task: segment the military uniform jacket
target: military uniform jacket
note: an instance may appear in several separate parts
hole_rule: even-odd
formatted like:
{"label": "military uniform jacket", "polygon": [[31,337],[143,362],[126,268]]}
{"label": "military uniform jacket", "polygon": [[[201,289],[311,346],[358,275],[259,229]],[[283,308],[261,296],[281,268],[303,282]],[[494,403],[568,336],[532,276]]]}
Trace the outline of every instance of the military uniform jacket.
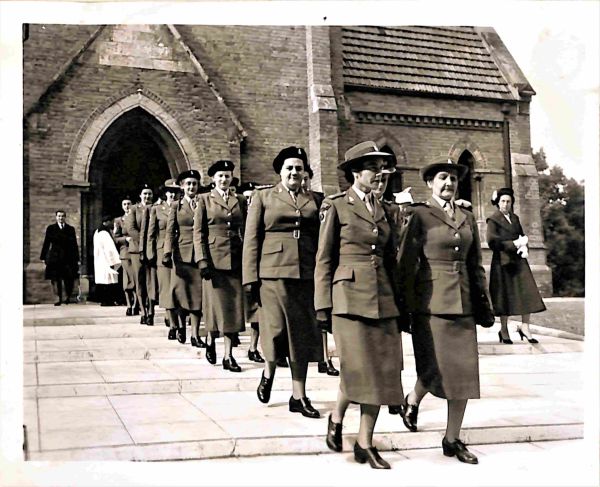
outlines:
{"label": "military uniform jacket", "polygon": [[115,218],[114,223],[114,240],[119,250],[119,255],[121,260],[129,260],[130,258],[128,243],[127,239],[128,235],[127,231],[125,227],[125,221],[126,215]]}
{"label": "military uniform jacket", "polygon": [[382,206],[376,202],[373,217],[363,202],[351,188],[344,194],[325,199],[321,209],[321,225],[315,272],[315,310],[331,309],[334,315],[354,315],[372,319],[382,319],[395,317],[399,314],[395,302],[395,298],[389,271],[393,267],[395,255],[395,244],[394,231]]}
{"label": "military uniform jacket", "polygon": [[246,223],[243,251],[243,284],[255,283],[261,278],[287,278],[312,280],[314,276],[314,269],[319,229],[318,203],[312,192],[300,190],[295,204],[283,185],[280,183],[271,188],[255,191],[249,207]]}
{"label": "military uniform jacket", "polygon": [[163,249],[168,218],[170,207],[166,202],[161,202],[161,203],[153,205],[150,210],[146,243],[146,254],[149,260],[157,258]]}
{"label": "military uniform jacket", "polygon": [[209,193],[200,194],[194,218],[193,236],[195,257],[201,268],[211,267],[218,270],[241,270],[242,254],[242,246],[246,213],[246,204],[245,197],[231,193],[226,204],[218,190],[214,189]]}
{"label": "military uniform jacket", "polygon": [[474,215],[456,205],[454,221],[448,216],[437,202],[433,200],[423,203],[413,204],[407,212],[402,230],[399,251],[399,284],[402,290],[403,300],[408,312],[427,314],[448,315],[471,315],[478,304],[473,302],[471,298],[486,300],[482,305],[489,306],[485,273],[481,263],[480,237]]}
{"label": "military uniform jacket", "polygon": [[[172,203],[168,217],[163,249],[164,255],[172,255],[174,261],[184,262],[190,264],[196,264],[197,260],[195,257],[193,238],[194,212],[186,198],[182,197],[181,199]],[[197,205],[198,199],[198,194],[194,198]]]}
{"label": "military uniform jacket", "polygon": [[133,206],[125,219],[125,227],[128,234],[131,238],[129,242],[129,252],[132,254],[140,254],[145,256],[145,250],[148,224],[149,214],[151,206],[145,206],[140,203]]}

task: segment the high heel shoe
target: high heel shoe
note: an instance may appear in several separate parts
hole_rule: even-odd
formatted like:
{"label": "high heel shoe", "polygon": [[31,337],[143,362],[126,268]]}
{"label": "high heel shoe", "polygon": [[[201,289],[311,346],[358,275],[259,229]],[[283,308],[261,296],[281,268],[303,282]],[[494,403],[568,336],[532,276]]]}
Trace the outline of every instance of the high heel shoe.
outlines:
{"label": "high heel shoe", "polygon": [[499,330],[498,335],[499,339],[499,343],[508,344],[513,344],[512,339],[511,341],[510,337],[506,339],[503,338],[501,333]]}
{"label": "high heel shoe", "polygon": [[399,410],[399,414],[401,415],[404,424],[409,431],[413,432],[417,432],[417,424],[419,405],[408,404],[408,395],[406,395],[404,403],[404,407]]}
{"label": "high heel shoe", "polygon": [[259,385],[257,389],[257,395],[260,402],[265,403],[269,402],[274,379],[274,376],[268,378],[264,377],[264,371],[263,371]]}
{"label": "high heel shoe", "polygon": [[326,439],[326,443],[328,447],[332,450],[336,452],[342,452],[342,423],[334,423],[332,420],[332,415],[330,414],[328,418],[328,423]]}
{"label": "high heel shoe", "polygon": [[522,342],[525,337],[530,344],[536,344],[540,342],[536,339],[532,337],[532,338],[527,337],[522,331],[520,328],[517,328],[517,331],[519,334]]}
{"label": "high heel shoe", "polygon": [[356,442],[354,446],[354,457],[356,462],[363,464],[367,462],[370,464],[371,468],[378,469],[389,469],[391,468],[390,464],[381,457],[375,447],[363,448]]}

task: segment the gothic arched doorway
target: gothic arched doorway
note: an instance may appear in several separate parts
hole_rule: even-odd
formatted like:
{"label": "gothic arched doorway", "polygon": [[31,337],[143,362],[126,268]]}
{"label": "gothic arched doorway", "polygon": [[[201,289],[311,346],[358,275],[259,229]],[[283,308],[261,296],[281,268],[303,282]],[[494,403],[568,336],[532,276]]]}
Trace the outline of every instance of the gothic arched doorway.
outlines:
{"label": "gothic arched doorway", "polygon": [[[89,168],[90,191],[87,196],[87,212],[85,266],[87,275],[93,276],[93,248],[92,244],[93,234],[98,226],[103,213],[116,217],[122,214],[121,203],[124,196],[129,195],[134,203],[139,200],[140,186],[146,182],[155,190],[167,179],[176,176],[180,169],[187,166],[185,157],[171,133],[153,116],[140,106],[127,111],[111,123],[101,136],[94,150]],[[90,294],[93,294],[92,282],[90,282]]]}

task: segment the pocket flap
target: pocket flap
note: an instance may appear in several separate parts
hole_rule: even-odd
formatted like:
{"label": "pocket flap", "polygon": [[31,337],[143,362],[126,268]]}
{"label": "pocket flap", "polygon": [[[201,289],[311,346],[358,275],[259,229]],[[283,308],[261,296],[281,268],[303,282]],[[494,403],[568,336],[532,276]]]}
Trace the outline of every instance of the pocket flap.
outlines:
{"label": "pocket flap", "polygon": [[338,267],[336,270],[332,283],[333,283],[344,280],[354,280],[354,271],[352,268],[348,267]]}
{"label": "pocket flap", "polygon": [[418,274],[417,279],[418,282],[435,280],[439,278],[439,271],[422,271],[422,272]]}
{"label": "pocket flap", "polygon": [[214,236],[209,236],[208,239],[208,243],[210,244],[214,244],[216,240],[216,237]]}
{"label": "pocket flap", "polygon": [[269,242],[264,242],[263,245],[262,253],[265,254],[270,254],[280,252],[284,251],[283,250],[283,246],[282,242],[271,241]]}

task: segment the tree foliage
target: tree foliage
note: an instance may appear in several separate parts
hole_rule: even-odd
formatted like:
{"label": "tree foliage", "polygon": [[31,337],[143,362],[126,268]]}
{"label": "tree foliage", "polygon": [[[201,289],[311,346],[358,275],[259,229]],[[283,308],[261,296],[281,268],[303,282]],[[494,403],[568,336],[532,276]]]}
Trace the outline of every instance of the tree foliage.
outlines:
{"label": "tree foliage", "polygon": [[533,152],[533,156],[539,175],[539,188],[541,203],[541,215],[547,252],[547,258],[548,264],[552,271],[553,285],[553,292],[555,296],[585,296],[585,249],[584,206],[584,184],[565,176],[561,167],[555,165],[550,167],[546,160],[545,152],[541,147],[538,152]]}

